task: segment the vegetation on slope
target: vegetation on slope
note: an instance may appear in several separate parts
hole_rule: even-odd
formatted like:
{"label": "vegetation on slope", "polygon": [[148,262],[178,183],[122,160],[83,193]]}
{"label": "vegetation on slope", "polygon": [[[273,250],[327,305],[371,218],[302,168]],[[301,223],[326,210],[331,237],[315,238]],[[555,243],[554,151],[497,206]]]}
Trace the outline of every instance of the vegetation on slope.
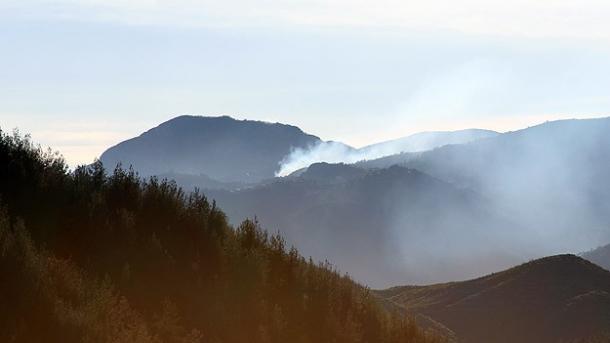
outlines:
{"label": "vegetation on slope", "polygon": [[186,194],[173,183],[154,179],[143,181],[133,172],[118,168],[108,177],[100,162],[69,172],[60,156],[42,151],[26,138],[0,133],[0,289],[0,301],[5,309],[0,315],[0,341],[27,342],[351,342],[438,342],[439,338],[421,331],[409,319],[383,311],[367,289],[342,276],[327,263],[319,264],[306,260],[294,249],[286,249],[283,238],[263,232],[256,222],[247,220],[234,229],[228,225],[224,213],[199,193]]}
{"label": "vegetation on slope", "polygon": [[510,269],[472,280],[425,286],[396,287],[377,292],[380,296],[401,305],[412,313],[430,318],[444,325],[454,332],[461,342],[469,343],[558,342],[599,342],[608,337],[610,325],[610,272],[574,255],[558,255],[532,261]]}
{"label": "vegetation on slope", "polygon": [[261,185],[236,191],[209,191],[209,195],[217,201],[234,223],[257,214],[265,227],[278,228],[288,241],[297,244],[303,253],[322,259],[328,258],[349,272],[353,277],[374,287],[386,287],[390,285],[410,283],[428,283],[478,276],[482,271],[490,272],[519,263],[528,252],[527,246],[515,244],[511,234],[521,229],[508,218],[491,206],[486,198],[467,189],[463,189],[415,170],[397,166],[379,170],[365,170],[350,165],[317,163],[312,165],[299,175],[280,179]]}

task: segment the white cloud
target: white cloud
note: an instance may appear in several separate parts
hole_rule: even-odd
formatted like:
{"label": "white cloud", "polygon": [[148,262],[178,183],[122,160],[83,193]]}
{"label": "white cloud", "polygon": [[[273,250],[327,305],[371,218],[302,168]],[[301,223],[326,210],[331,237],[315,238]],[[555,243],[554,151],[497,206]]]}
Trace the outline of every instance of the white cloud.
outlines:
{"label": "white cloud", "polygon": [[426,0],[383,0],[369,1],[337,0],[289,0],[262,1],[232,0],[217,1],[201,0],[8,0],[0,4],[0,8],[36,12],[40,15],[51,15],[81,20],[106,20],[132,24],[245,27],[256,26],[354,27],[378,27],[413,30],[436,31],[450,30],[474,34],[587,39],[606,39],[610,37],[610,2],[603,0],[568,1],[564,0]]}

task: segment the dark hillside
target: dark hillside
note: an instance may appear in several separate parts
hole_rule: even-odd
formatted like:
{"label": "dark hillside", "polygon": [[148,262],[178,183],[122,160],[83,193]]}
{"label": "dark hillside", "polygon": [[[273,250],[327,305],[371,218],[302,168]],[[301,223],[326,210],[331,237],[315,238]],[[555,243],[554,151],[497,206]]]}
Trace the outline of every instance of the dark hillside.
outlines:
{"label": "dark hillside", "polygon": [[533,261],[511,269],[474,280],[427,286],[416,286],[396,287],[378,292],[382,297],[399,304],[409,311],[430,317],[446,326],[454,332],[461,342],[486,342],[490,343],[527,342],[567,342],[603,334],[610,329],[610,272],[574,255],[559,255]]}
{"label": "dark hillside", "polygon": [[607,179],[610,174],[610,118],[553,121],[523,129],[463,144],[446,145],[426,152],[394,155],[376,160],[361,162],[356,166],[377,168],[398,165],[418,170],[459,187],[467,188],[485,196],[489,200],[488,205],[516,221],[525,231],[515,233],[527,241],[535,243],[539,254],[531,257],[555,254],[565,251],[581,251],[610,241],[610,186]]}
{"label": "dark hillside", "polygon": [[226,211],[231,220],[238,222],[245,218],[257,216],[264,226],[281,232],[288,240],[306,254],[322,260],[327,259],[334,261],[358,280],[379,287],[405,282],[426,283],[468,278],[480,274],[482,270],[489,272],[522,262],[528,245],[513,241],[511,235],[517,229],[509,220],[488,207],[484,198],[474,192],[456,187],[419,171],[396,166],[378,170],[366,170],[348,165],[315,163],[297,176],[286,177],[260,186],[231,192],[217,191],[207,193]]}
{"label": "dark hillside", "polygon": [[610,270],[610,244],[603,246],[581,254],[581,257],[590,261],[598,265],[607,270]]}
{"label": "dark hillside", "polygon": [[422,332],[408,319],[383,310],[367,289],[342,276],[328,264],[316,264],[301,257],[296,250],[287,248],[281,237],[268,235],[254,221],[245,221],[234,229],[227,224],[224,213],[201,194],[186,194],[174,184],[154,179],[143,181],[133,172],[119,169],[107,177],[100,162],[68,173],[61,157],[43,152],[26,139],[2,134],[0,140],[0,302],[4,306],[0,318],[0,342],[334,342],[435,342],[439,339]]}
{"label": "dark hillside", "polygon": [[105,151],[100,158],[106,167],[113,168],[120,162],[128,168],[131,164],[136,171],[145,176],[167,174],[205,175],[220,182],[255,182],[274,176],[283,158],[296,148],[306,148],[322,141],[319,138],[305,133],[295,126],[257,121],[239,120],[228,117],[178,116],[136,137],[125,141]]}

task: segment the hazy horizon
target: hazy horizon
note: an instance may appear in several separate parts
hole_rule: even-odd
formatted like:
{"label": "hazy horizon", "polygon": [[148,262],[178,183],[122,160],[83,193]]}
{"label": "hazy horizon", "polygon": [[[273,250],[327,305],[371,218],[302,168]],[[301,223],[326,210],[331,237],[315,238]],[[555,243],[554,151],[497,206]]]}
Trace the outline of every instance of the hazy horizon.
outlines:
{"label": "hazy horizon", "polygon": [[31,133],[40,143],[62,151],[71,165],[90,162],[107,148],[180,114],[227,115],[240,118],[292,124],[323,139],[339,141],[357,147],[422,131],[475,128],[508,131],[554,119],[596,117],[610,114],[610,50],[608,46],[610,27],[605,19],[610,13],[610,5],[602,1],[588,0],[577,5],[565,1],[511,2],[471,0],[458,2],[438,0],[431,2],[403,1],[363,2],[356,4],[344,0],[264,3],[245,2],[116,0],[109,1],[43,0],[11,0],[0,3],[0,43],[4,46],[2,78],[0,119],[4,128]]}
{"label": "hazy horizon", "polygon": [[[11,121],[3,120],[0,130],[7,132],[17,131],[21,134],[28,134],[45,149],[49,148],[61,154],[71,168],[81,165],[92,163],[95,159],[99,158],[104,151],[124,141],[137,136],[165,122],[180,116],[176,115],[141,129],[125,130],[109,130],[102,133],[97,131],[79,130],[77,125],[63,129],[57,128],[50,130],[41,129],[37,130],[28,129],[37,125],[18,125],[23,121],[18,118],[12,126]],[[461,131],[472,129],[479,129],[495,131],[501,133],[516,131],[551,121],[578,119],[592,119],[609,117],[604,115],[596,116],[543,116],[531,118],[522,118],[522,121],[513,121],[514,126],[507,127],[503,126],[499,129],[481,126],[473,126],[463,127],[434,129],[434,128],[410,131],[406,131],[404,135],[384,137],[380,136],[377,140],[364,142],[360,144],[352,144],[348,141],[344,141],[337,139],[328,139],[314,132],[308,131],[290,122],[283,122],[237,116],[229,114],[210,115],[184,114],[188,115],[206,117],[218,117],[227,116],[239,120],[249,120],[283,124],[297,126],[306,133],[319,137],[324,141],[344,143],[354,148],[358,149],[381,143],[411,136],[420,133]],[[360,153],[361,158],[352,158],[344,160],[318,158],[315,162],[328,162],[332,163],[343,162],[353,163],[368,158],[368,154]],[[375,158],[391,155],[392,153],[374,155]],[[108,124],[100,124],[99,128],[106,128]],[[279,175],[287,174],[278,170]],[[292,168],[293,171],[299,168]],[[55,137],[55,133],[60,137]]]}
{"label": "hazy horizon", "polygon": [[610,343],[610,19],[610,0],[221,0],[0,0],[0,268],[1,342],[276,343],[483,343]]}

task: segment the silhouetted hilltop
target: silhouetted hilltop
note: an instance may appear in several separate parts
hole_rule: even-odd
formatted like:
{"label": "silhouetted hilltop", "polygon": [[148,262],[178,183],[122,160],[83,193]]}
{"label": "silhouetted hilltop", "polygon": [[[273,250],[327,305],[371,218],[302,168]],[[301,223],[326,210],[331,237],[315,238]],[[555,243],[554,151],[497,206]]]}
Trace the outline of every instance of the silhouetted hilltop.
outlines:
{"label": "silhouetted hilltop", "polygon": [[313,156],[322,151],[333,156],[344,154],[349,155],[348,159],[376,157],[390,155],[403,151],[423,151],[449,144],[464,143],[497,135],[495,131],[472,129],[449,132],[423,132],[395,140],[378,143],[357,150],[339,142],[323,142],[318,137],[304,133],[298,127],[277,123],[268,123],[259,121],[239,120],[228,117],[178,116],[136,137],[117,144],[104,152],[100,158],[106,167],[111,169],[119,163],[126,167],[133,166],[141,175],[176,176],[176,180],[180,185],[190,188],[194,186],[201,188],[221,188],[230,189],[237,184],[250,184],[274,177],[281,167],[281,163],[297,163],[302,157],[305,168],[317,158]]}
{"label": "silhouetted hilltop", "polygon": [[589,261],[598,265],[607,270],[610,270],[610,243],[609,245],[602,246],[587,252],[580,254],[580,256]]}
{"label": "silhouetted hilltop", "polygon": [[408,311],[430,318],[441,323],[454,332],[461,343],[507,343],[520,342],[524,343],[567,342],[600,334],[610,329],[610,272],[574,255],[559,255],[532,261],[511,269],[473,280],[426,286],[412,286],[396,287],[377,292],[379,295],[402,306]]}
{"label": "silhouetted hilltop", "polygon": [[237,120],[227,116],[217,117],[187,116],[178,116],[136,137],[120,143],[104,152],[100,158],[107,168],[113,168],[118,162],[127,167],[131,165],[142,175],[177,174],[197,175],[204,174],[213,179],[223,182],[253,182],[272,177],[279,168],[279,162],[295,148],[306,148],[320,142],[319,138],[305,133],[295,126],[246,120]]}

